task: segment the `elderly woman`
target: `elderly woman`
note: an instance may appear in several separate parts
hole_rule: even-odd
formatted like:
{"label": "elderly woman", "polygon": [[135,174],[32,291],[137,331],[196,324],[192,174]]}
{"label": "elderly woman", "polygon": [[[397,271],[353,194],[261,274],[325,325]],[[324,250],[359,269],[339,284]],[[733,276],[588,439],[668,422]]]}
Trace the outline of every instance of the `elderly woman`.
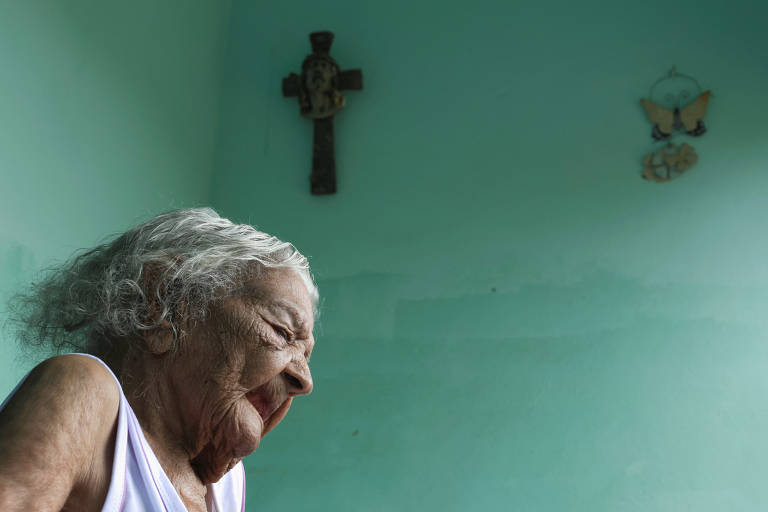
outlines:
{"label": "elderly woman", "polygon": [[236,225],[207,208],[169,212],[73,259],[34,287],[32,293],[16,302],[23,344],[83,353],[56,356],[43,362],[28,374],[2,406],[0,414],[0,511],[243,511],[245,481],[241,459],[256,450],[262,437],[283,419],[295,396],[310,393],[313,385],[308,363],[313,347],[313,323],[318,296],[305,258],[291,245],[245,225]]}

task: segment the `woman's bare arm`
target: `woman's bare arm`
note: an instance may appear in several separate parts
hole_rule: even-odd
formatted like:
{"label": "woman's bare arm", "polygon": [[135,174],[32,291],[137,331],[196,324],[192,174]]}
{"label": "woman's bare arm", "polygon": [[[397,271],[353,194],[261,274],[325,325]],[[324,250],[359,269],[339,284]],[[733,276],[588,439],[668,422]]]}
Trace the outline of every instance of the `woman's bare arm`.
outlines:
{"label": "woman's bare arm", "polygon": [[[113,378],[99,362],[86,357],[66,355],[52,358],[42,363],[33,370],[0,415],[0,511],[60,511],[72,494],[79,494],[87,499],[89,493],[98,493],[104,496],[93,496],[103,503],[110,476],[102,474],[111,467],[113,438],[119,406],[119,391]],[[104,487],[100,483],[105,477],[107,486],[102,489],[92,487]]]}

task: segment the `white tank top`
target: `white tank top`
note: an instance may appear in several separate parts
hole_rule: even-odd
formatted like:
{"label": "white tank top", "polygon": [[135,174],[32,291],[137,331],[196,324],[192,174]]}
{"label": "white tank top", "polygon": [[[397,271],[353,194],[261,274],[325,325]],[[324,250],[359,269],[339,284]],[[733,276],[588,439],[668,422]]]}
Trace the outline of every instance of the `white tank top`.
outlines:
{"label": "white tank top", "polygon": [[[102,512],[187,512],[186,508],[161,466],[146,439],[136,417],[125,396],[118,380],[106,364],[96,357],[86,354],[79,354],[99,361],[114,377],[120,391],[120,401],[111,480],[105,503],[102,508]],[[245,512],[245,474],[241,461],[217,482],[207,486],[207,507],[209,512]],[[24,381],[26,376],[0,406],[0,412]]]}

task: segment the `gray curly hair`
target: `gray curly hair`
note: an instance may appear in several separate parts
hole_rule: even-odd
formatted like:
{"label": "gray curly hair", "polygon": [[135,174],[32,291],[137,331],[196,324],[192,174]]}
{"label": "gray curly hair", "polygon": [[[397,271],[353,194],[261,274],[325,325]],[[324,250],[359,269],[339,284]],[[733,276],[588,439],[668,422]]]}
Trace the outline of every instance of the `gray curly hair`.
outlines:
{"label": "gray curly hair", "polygon": [[32,285],[29,293],[13,298],[10,307],[17,338],[23,348],[52,349],[56,352],[72,350],[101,355],[111,351],[115,343],[133,338],[168,321],[173,330],[175,343],[181,336],[180,321],[202,320],[213,303],[236,292],[247,278],[265,267],[288,267],[297,272],[306,284],[316,309],[319,296],[307,260],[293,245],[243,224],[235,224],[209,208],[175,210],[162,214],[106,243],[77,255],[62,265],[49,270],[44,278]]}

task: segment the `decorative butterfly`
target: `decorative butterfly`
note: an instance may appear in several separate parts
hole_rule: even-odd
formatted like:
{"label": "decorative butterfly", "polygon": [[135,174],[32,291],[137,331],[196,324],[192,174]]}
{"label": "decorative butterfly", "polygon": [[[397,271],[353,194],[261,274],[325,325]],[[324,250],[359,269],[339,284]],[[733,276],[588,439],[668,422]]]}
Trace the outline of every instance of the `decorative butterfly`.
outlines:
{"label": "decorative butterfly", "polygon": [[675,131],[684,130],[689,135],[697,137],[706,133],[706,128],[702,120],[706,112],[706,106],[712,91],[705,91],[690,103],[682,109],[676,107],[673,111],[658,105],[650,100],[641,98],[641,103],[654,127],[651,135],[656,140],[665,140]]}

